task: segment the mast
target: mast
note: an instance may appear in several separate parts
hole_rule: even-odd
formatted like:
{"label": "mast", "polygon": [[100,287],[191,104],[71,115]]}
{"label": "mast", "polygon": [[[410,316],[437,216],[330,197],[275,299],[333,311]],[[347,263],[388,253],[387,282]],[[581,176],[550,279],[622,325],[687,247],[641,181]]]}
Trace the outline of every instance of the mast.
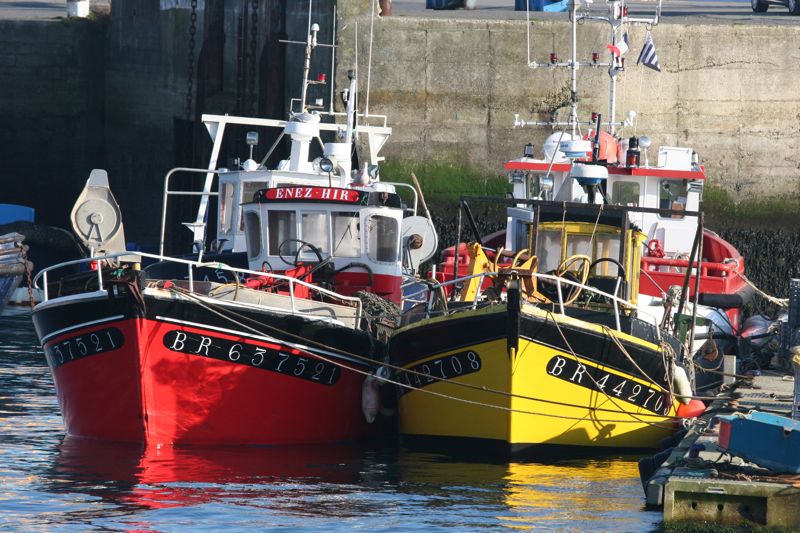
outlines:
{"label": "mast", "polygon": [[301,113],[305,113],[307,110],[306,96],[309,83],[308,77],[309,77],[311,57],[313,49],[317,46],[317,34],[319,30],[319,25],[315,23],[311,25],[311,30],[308,34],[307,38],[304,62],[303,77],[301,97]]}
{"label": "mast", "polygon": [[577,59],[577,1],[573,0],[571,4],[571,19],[572,23],[571,46],[571,60],[570,64],[571,76],[571,107],[570,122],[572,125],[571,132],[574,139],[577,134],[578,117],[577,114],[577,73],[579,66]]}
{"label": "mast", "polygon": [[[580,67],[607,67],[609,77],[608,120],[601,125],[608,128],[612,135],[616,133],[616,128],[630,124],[630,118],[624,121],[616,121],[616,107],[617,77],[623,69],[622,57],[618,60],[609,49],[610,59],[606,62],[599,62],[599,53],[593,51],[591,61],[579,61],[577,51],[577,29],[578,23],[589,20],[601,21],[610,25],[610,43],[615,47],[618,43],[618,29],[630,23],[644,24],[650,27],[657,25],[660,15],[662,0],[658,0],[657,6],[653,17],[629,17],[625,0],[608,0],[608,9],[605,15],[593,14],[588,10],[591,0],[573,0],[570,5],[571,37],[571,53],[569,62],[558,62],[556,51],[550,52],[550,61],[540,63],[533,59],[530,12],[526,11],[528,54],[528,66],[533,69],[542,68],[567,68],[571,69],[570,94],[570,114],[567,121],[559,121],[554,117],[547,121],[529,121],[521,119],[519,114],[514,115],[514,127],[545,126],[554,129],[569,130],[575,138],[581,126],[593,127],[595,123],[590,120],[579,120],[578,113],[577,75]],[[581,12],[579,2],[584,5],[585,11]]]}

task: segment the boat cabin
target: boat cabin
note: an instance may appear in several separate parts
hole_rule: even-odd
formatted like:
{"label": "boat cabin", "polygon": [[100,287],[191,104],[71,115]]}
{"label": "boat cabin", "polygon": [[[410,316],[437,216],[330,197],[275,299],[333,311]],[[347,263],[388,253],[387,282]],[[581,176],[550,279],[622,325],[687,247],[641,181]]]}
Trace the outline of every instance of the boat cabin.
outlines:
{"label": "boat cabin", "polygon": [[333,291],[349,296],[358,291],[369,291],[398,303],[401,297],[402,262],[401,231],[405,209],[398,194],[393,192],[334,187],[304,186],[281,186],[259,190],[250,202],[243,204],[243,219],[249,269],[273,272],[286,272],[307,265],[326,263]]}
{"label": "boat cabin", "polygon": [[[696,155],[690,148],[660,147],[656,166],[635,165],[607,164],[608,177],[588,186],[572,176],[572,164],[561,150],[545,152],[545,156],[550,155],[552,160],[526,157],[510,161],[505,165],[515,198],[527,199],[534,198],[564,202],[587,203],[604,203],[624,206],[691,211],[699,210],[705,178],[704,168],[697,166]],[[673,257],[690,252],[697,223],[697,217],[683,216],[674,213],[664,216],[658,213],[644,213],[631,211],[631,219],[647,236],[649,241],[657,241],[663,253]]]}
{"label": "boat cabin", "polygon": [[[627,217],[646,235],[641,268],[647,273],[640,288],[641,293],[657,297],[664,294],[671,285],[682,285],[699,221],[697,216],[682,215],[681,211],[699,213],[705,179],[704,167],[699,166],[696,153],[687,148],[659,147],[655,166],[650,166],[646,149],[636,157],[624,159],[620,146],[633,141],[606,139],[606,147],[601,149],[600,165],[585,164],[589,153],[567,154],[561,150],[563,143],[554,142],[560,136],[554,133],[545,143],[542,160],[533,157],[532,149],[527,149],[524,157],[510,161],[505,165],[515,198],[598,204],[671,210],[667,213],[630,210]],[[735,296],[725,303],[727,315],[735,322],[739,308],[747,301],[747,286],[739,274],[744,273],[744,260],[738,250],[715,233],[704,229],[702,236],[702,252],[701,285],[705,294],[721,294]],[[581,171],[601,167],[608,172],[597,173],[599,177]],[[506,234],[506,247],[516,243]],[[690,296],[694,290],[694,281],[689,284]]]}
{"label": "boat cabin", "polygon": [[586,284],[604,292],[636,303],[639,291],[639,267],[645,235],[630,221],[629,210],[623,207],[603,209],[596,205],[547,202],[538,202],[531,208],[508,208],[509,221],[506,248],[518,252],[522,250],[533,251],[537,259],[536,270],[540,273],[560,274],[567,270],[583,271]]}
{"label": "boat cabin", "polygon": [[[260,163],[250,159],[243,162],[240,169],[221,168],[217,171],[219,180],[216,252],[245,252],[246,244],[241,205],[252,200],[256,192],[261,189],[288,186],[349,187],[354,183],[365,185],[392,192],[392,188],[380,183],[375,164],[361,169],[351,169],[351,144],[342,142],[322,142],[321,131],[332,125],[320,123],[320,115],[313,113],[295,113],[289,121],[258,120],[258,124],[282,128],[282,134],[291,137],[291,157],[282,161],[273,169],[265,168],[264,163],[269,155]],[[311,142],[317,138],[323,147],[322,156],[310,159]],[[259,141],[256,132],[249,132],[248,141],[253,146]],[[224,124],[235,123],[233,117],[225,117]],[[204,117],[208,124],[214,124],[215,117]],[[221,142],[221,135],[214,142]]]}

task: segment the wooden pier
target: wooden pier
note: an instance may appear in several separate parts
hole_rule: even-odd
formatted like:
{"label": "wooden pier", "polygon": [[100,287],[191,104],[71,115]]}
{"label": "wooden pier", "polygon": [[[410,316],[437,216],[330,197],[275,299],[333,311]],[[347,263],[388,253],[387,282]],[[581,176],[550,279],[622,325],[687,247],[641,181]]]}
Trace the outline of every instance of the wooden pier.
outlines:
{"label": "wooden pier", "polygon": [[766,370],[763,375],[754,377],[752,385],[740,385],[733,390],[738,399],[730,401],[731,390],[724,392],[725,397],[713,402],[704,415],[695,420],[684,437],[646,485],[647,506],[663,508],[665,524],[687,522],[710,525],[782,528],[793,530],[800,529],[800,474],[778,474],[725,452],[717,446],[720,425],[714,420],[715,416],[755,410],[791,417],[794,377]]}

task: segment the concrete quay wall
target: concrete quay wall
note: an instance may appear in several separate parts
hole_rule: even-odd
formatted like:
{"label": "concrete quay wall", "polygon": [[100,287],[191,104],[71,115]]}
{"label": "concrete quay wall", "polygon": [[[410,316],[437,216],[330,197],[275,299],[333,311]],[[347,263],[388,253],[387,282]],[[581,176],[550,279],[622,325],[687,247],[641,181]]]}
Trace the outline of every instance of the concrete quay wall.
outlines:
{"label": "concrete quay wall", "polygon": [[[800,193],[800,26],[659,24],[652,32],[662,69],[661,73],[635,64],[645,38],[644,27],[630,28],[626,70],[618,79],[617,121],[630,109],[637,111],[636,127],[623,129],[623,135],[649,135],[653,141],[649,156],[654,162],[658,145],[692,147],[698,152],[712,183],[731,191],[736,198]],[[545,128],[514,129],[514,113],[527,120],[549,120],[551,112],[569,100],[569,71],[565,69],[527,68],[525,21],[389,17],[376,20],[372,57],[370,112],[387,114],[394,133],[383,153],[388,157],[407,161],[462,158],[490,173],[501,173],[502,163],[521,154],[523,145],[532,141],[538,148],[549,133]],[[546,63],[552,50],[562,62],[570,57],[570,22],[539,19],[533,22],[533,60]],[[595,110],[607,117],[608,74],[605,68],[584,68],[579,71],[579,100],[585,117]],[[578,31],[579,60],[589,60],[594,50],[607,58],[608,25],[587,23]],[[342,32],[340,55],[346,57],[354,44],[347,33]],[[366,38],[359,43],[362,68],[368,54]],[[359,24],[365,28],[369,17],[358,16]],[[562,107],[559,116],[566,119],[569,107]]]}
{"label": "concrete quay wall", "polygon": [[64,225],[72,204],[63,198],[77,198],[83,183],[73,178],[78,174],[88,178],[88,170],[95,166],[102,166],[104,157],[104,57],[102,53],[105,33],[103,25],[88,21],[42,23],[38,21],[0,21],[0,153],[2,157],[0,203],[19,203],[36,207],[37,219],[44,223]]}

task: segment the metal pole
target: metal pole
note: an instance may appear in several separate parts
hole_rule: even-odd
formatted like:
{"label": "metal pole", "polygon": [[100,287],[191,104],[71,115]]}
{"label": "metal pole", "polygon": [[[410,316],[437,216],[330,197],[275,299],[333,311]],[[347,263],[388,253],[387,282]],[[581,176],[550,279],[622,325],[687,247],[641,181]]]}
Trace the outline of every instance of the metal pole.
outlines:
{"label": "metal pole", "polygon": [[[336,54],[334,49],[331,54],[331,63],[330,86],[329,107],[329,111],[332,115],[334,112],[334,100],[335,72],[335,58]],[[336,47],[336,25],[337,21],[336,16],[336,6],[334,3],[333,10],[332,37],[332,44]]]}
{"label": "metal pole", "polygon": [[[692,265],[694,264],[698,247],[702,238],[702,228],[700,214],[698,214],[698,225],[697,230],[690,253],[687,271],[685,275],[678,307],[677,313],[682,314],[688,294],[690,278],[691,277]],[[676,323],[675,333],[677,336],[677,325]]]}
{"label": "metal pole", "polygon": [[572,135],[574,139],[577,132],[577,71],[578,67],[577,58],[577,14],[578,0],[572,0],[572,45],[571,68],[571,111]]}
{"label": "metal pole", "polygon": [[366,94],[364,115],[366,120],[369,115],[369,99],[371,75],[371,62],[373,39],[373,32],[375,13],[375,2],[378,0],[372,0],[371,5],[370,38],[368,52],[368,56]]}
{"label": "metal pole", "polygon": [[[457,219],[457,229],[455,250],[454,259],[454,273],[453,280],[458,279],[459,269],[459,256],[461,237],[461,229],[462,219],[461,208],[463,204],[463,201],[459,203]],[[451,294],[451,301],[455,301],[455,296],[457,288],[457,285],[454,283]]]}
{"label": "metal pole", "polygon": [[[695,324],[699,300],[701,271],[702,265],[702,252],[703,248],[702,235],[704,223],[702,212],[698,218],[698,232],[700,236],[697,257],[697,269],[695,273],[694,302],[689,334],[689,356],[691,361],[694,351],[695,329]],[[695,379],[694,366],[690,364],[691,370],[689,376],[692,389],[695,385]],[[689,272],[692,266],[690,262]]]}

